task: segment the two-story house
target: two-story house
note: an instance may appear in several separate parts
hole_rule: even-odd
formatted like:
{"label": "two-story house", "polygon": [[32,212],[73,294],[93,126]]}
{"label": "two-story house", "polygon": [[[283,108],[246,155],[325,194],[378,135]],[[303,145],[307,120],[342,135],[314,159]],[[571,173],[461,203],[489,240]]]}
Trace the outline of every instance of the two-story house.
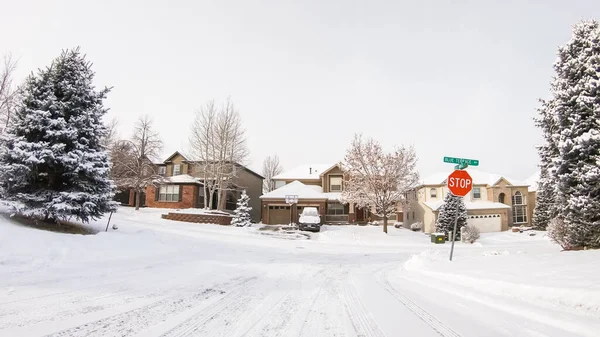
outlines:
{"label": "two-story house", "polygon": [[[157,165],[159,173],[165,177],[159,186],[147,186],[145,193],[145,203],[148,207],[181,209],[186,208],[205,208],[204,201],[205,194],[210,193],[204,185],[203,176],[197,169],[203,162],[191,160],[179,152],[175,152],[162,163]],[[249,206],[252,207],[251,216],[254,221],[259,222],[261,213],[261,203],[259,198],[262,192],[263,177],[244,166],[237,163],[231,166],[235,170],[231,183],[227,188],[216,191],[213,197],[213,204],[207,207],[211,209],[232,210],[236,209],[236,202],[244,189],[250,198]]]}
{"label": "two-story house", "polygon": [[[367,209],[360,208],[354,205],[340,202],[341,194],[344,188],[344,174],[339,164],[329,165],[304,165],[272,177],[276,189],[261,196],[262,204],[262,222],[266,224],[285,224],[298,221],[299,215],[304,207],[317,207],[324,223],[336,223],[340,224],[351,223],[365,223],[370,220],[381,220]],[[293,205],[286,204],[286,196],[294,196],[298,197],[298,203]],[[398,215],[389,220],[395,221],[397,217],[402,217],[400,210]]]}
{"label": "two-story house", "polygon": [[[511,226],[529,225],[531,216],[528,184],[523,182],[500,175],[488,173],[472,169],[467,169],[473,180],[473,187],[471,193],[464,197],[468,215],[468,224],[478,227],[481,232],[492,232],[508,230]],[[423,223],[423,231],[427,233],[435,232],[437,218],[444,199],[449,192],[447,185],[448,172],[441,172],[425,178],[421,182],[408,196],[411,202],[411,209],[406,212],[404,223],[405,227],[418,221]]]}

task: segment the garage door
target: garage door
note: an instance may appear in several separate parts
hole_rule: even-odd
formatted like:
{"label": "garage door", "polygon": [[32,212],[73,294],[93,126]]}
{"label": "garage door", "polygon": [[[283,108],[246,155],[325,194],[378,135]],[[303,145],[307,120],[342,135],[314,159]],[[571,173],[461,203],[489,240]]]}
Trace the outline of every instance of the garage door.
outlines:
{"label": "garage door", "polygon": [[468,218],[467,223],[479,229],[481,233],[492,232],[501,232],[501,218],[500,214],[491,214],[489,215],[470,215]]}
{"label": "garage door", "polygon": [[289,224],[290,220],[290,210],[289,206],[269,206],[269,224]]}

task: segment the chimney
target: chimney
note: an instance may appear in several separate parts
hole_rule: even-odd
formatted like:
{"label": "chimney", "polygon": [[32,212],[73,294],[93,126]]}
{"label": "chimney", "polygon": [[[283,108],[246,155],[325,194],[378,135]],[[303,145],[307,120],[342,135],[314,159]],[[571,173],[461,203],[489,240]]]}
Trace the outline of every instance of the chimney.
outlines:
{"label": "chimney", "polygon": [[309,170],[309,174],[312,174],[312,167],[310,167]]}

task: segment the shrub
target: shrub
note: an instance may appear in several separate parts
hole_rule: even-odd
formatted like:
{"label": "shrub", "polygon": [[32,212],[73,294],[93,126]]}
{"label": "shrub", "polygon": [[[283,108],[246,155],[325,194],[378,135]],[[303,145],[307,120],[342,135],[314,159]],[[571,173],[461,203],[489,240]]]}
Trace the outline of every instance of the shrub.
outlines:
{"label": "shrub", "polygon": [[401,222],[396,222],[394,225],[395,228],[401,228],[403,227],[403,223]]}
{"label": "shrub", "polygon": [[478,239],[480,238],[480,232],[478,228],[474,226],[470,225],[468,225],[461,228],[461,237],[463,242],[466,242],[473,243]]}
{"label": "shrub", "polygon": [[420,222],[416,222],[412,224],[411,225],[411,230],[415,231],[419,231],[423,228],[423,224]]}
{"label": "shrub", "polygon": [[549,221],[547,228],[547,233],[549,238],[554,242],[559,244],[564,250],[568,250],[571,248],[568,242],[568,237],[567,239],[568,231],[568,225],[564,221],[564,219],[560,216],[559,216]]}

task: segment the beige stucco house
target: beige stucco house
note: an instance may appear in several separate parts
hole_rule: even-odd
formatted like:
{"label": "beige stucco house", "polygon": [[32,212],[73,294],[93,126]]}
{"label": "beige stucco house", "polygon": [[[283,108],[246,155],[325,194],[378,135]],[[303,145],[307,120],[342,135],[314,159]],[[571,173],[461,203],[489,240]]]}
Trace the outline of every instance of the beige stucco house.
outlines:
{"label": "beige stucco house", "polygon": [[[530,194],[528,183],[497,174],[489,173],[470,168],[466,170],[473,179],[473,188],[470,194],[464,197],[468,213],[468,223],[479,228],[481,232],[493,232],[506,230],[512,226],[529,225],[531,220],[535,199],[535,194]],[[450,172],[441,172],[424,178],[419,185],[408,196],[411,206],[405,213],[404,225],[407,227],[418,221],[423,223],[423,231],[427,233],[435,232],[437,217],[445,196],[449,193],[446,180]]]}
{"label": "beige stucco house", "polygon": [[[353,223],[365,223],[369,221],[382,220],[367,209],[358,207],[353,204],[342,203],[340,199],[344,186],[344,174],[339,163],[331,164],[304,165],[278,175],[272,178],[276,189],[261,196],[262,206],[262,222],[266,224],[286,224],[292,222],[297,222],[299,215],[304,207],[317,207],[324,223],[336,223],[340,224]],[[285,195],[297,195],[298,203],[292,206],[286,204]],[[398,219],[402,220],[402,210],[398,209],[397,213],[388,220],[392,223]]]}

